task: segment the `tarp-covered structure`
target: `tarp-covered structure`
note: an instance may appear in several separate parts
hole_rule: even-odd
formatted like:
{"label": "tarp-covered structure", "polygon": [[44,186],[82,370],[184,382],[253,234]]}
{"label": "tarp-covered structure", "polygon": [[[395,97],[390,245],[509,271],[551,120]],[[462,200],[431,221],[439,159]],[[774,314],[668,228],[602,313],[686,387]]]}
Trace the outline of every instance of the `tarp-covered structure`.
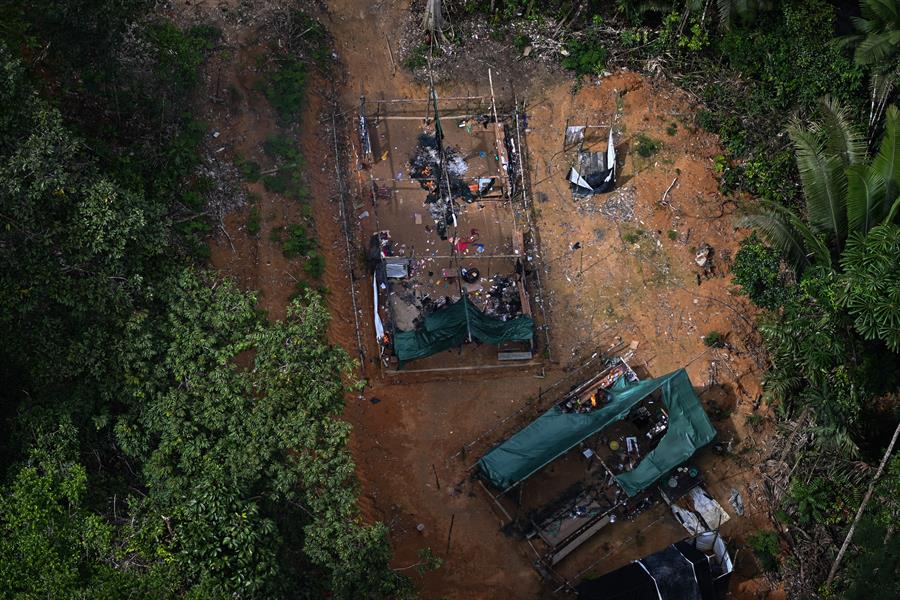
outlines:
{"label": "tarp-covered structure", "polygon": [[684,540],[602,576],[581,582],[575,589],[579,600],[719,600],[726,596],[733,565],[723,539],[715,532],[706,532],[692,539]]}
{"label": "tarp-covered structure", "polygon": [[464,296],[459,300],[425,316],[423,326],[411,331],[397,331],[393,339],[394,352],[401,366],[408,361],[429,356],[460,345],[470,337],[485,343],[498,344],[508,341],[530,341],[533,336],[534,324],[531,316],[521,315],[506,321],[484,314]]}
{"label": "tarp-covered structure", "polygon": [[[571,167],[567,177],[575,197],[581,197],[610,192],[615,187],[616,177],[616,157],[612,129],[610,129],[607,149],[605,153],[581,152],[578,168]],[[580,133],[583,140],[583,126]]]}
{"label": "tarp-covered structure", "polygon": [[505,491],[526,479],[582,441],[613,423],[625,418],[634,407],[649,395],[658,390],[669,414],[667,431],[653,450],[649,452],[633,470],[616,476],[617,481],[628,495],[632,496],[649,487],[661,477],[688,459],[696,450],[712,441],[716,432],[702,408],[685,369],[681,369],[662,377],[630,383],[621,377],[608,391],[609,402],[601,407],[585,413],[566,412],[557,404],[518,432],[483,456],[477,463],[481,473],[495,488]]}

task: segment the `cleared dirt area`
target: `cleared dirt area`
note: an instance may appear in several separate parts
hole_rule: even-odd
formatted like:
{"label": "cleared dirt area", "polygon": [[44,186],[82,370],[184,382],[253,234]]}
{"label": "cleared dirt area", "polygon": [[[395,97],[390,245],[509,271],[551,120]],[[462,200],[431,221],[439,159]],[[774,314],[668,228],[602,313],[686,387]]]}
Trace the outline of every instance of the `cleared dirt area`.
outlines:
{"label": "cleared dirt area", "polygon": [[[420,548],[430,547],[445,563],[423,577],[408,568],[425,598],[535,598],[547,596],[526,545],[503,534],[491,504],[470,477],[470,467],[482,452],[549,406],[553,398],[537,395],[568,375],[595,352],[612,348],[633,353],[632,364],[654,377],[685,366],[729,453],[702,451],[697,458],[711,493],[733,517],[722,529],[723,536],[739,543],[765,520],[754,469],[768,438],[765,421],[753,429],[746,417],[758,411],[759,369],[754,353],[749,303],[732,293],[728,267],[739,240],[730,218],[735,208],[719,196],[714,157],[720,153],[716,138],[692,127],[694,107],[687,96],[658,81],[625,71],[585,83],[575,95],[571,78],[525,66],[513,56],[469,57],[458,84],[440,87],[441,95],[487,93],[487,67],[492,67],[498,102],[526,102],[530,200],[534,204],[550,342],[543,370],[392,380],[379,380],[371,318],[372,306],[361,256],[347,254],[336,191],[336,158],[350,190],[348,218],[357,243],[365,241],[362,197],[368,177],[355,169],[357,157],[352,124],[341,132],[341,155],[335,156],[329,129],[327,93],[332,81],[313,80],[300,124],[291,130],[305,159],[317,239],[327,259],[322,283],[328,288],[332,341],[358,357],[357,319],[362,326],[363,374],[370,380],[362,396],[348,399],[345,416],[354,426],[352,448],[357,461],[365,517],[389,525],[397,569],[416,564]],[[172,2],[180,16],[219,24],[227,52],[218,52],[207,69],[205,119],[220,136],[210,140],[211,152],[254,158],[267,168],[261,143],[278,128],[273,111],[258,89],[258,59],[272,40],[264,25],[265,4],[241,13],[242,2]],[[339,0],[317,14],[333,36],[340,68],[341,109],[353,116],[362,93],[371,98],[425,98],[428,93],[400,68],[397,41],[411,19],[407,2],[364,3]],[[213,266],[258,294],[271,319],[281,317],[301,275],[299,261],[286,259],[268,231],[302,219],[300,205],[247,182],[261,216],[260,233],[250,236],[246,227],[249,207],[229,213],[211,245]],[[633,522],[607,528],[566,563],[566,577],[586,570],[603,573],[687,535],[663,506],[658,506]],[[562,150],[566,123],[603,126],[590,134],[602,148],[611,125],[622,168],[615,192],[575,201],[564,178],[574,156]],[[757,575],[749,550],[741,550],[732,589],[736,598],[765,596],[768,584]],[[747,514],[739,518],[727,502],[733,488],[743,496]],[[694,258],[704,243],[712,248],[712,269],[699,267]],[[702,337],[714,330],[724,335],[725,347],[706,347]],[[356,315],[351,294],[351,271],[356,275]],[[497,424],[523,408],[519,416]]]}

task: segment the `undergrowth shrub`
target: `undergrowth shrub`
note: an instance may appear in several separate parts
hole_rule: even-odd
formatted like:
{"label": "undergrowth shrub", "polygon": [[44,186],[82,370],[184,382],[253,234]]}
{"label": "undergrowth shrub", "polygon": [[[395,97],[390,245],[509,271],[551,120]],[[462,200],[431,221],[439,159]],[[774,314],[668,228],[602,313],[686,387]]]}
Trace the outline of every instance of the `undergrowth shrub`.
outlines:
{"label": "undergrowth shrub", "polygon": [[785,287],[781,281],[781,267],[779,254],[773,249],[765,245],[755,232],[748,237],[741,241],[739,249],[736,254],[731,269],[733,276],[733,282],[742,287],[740,292],[748,296],[753,303],[761,308],[774,309],[782,305],[785,299]]}

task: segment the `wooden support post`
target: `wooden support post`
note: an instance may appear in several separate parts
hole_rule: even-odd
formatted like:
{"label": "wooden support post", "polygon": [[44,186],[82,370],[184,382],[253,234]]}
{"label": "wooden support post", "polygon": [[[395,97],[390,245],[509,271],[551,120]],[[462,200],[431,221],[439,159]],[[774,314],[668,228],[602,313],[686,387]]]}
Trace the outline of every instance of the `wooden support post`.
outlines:
{"label": "wooden support post", "polygon": [[455,513],[451,515],[451,520],[449,528],[445,552],[445,557],[449,556],[449,552],[450,548],[452,532],[454,524],[455,518]]}
{"label": "wooden support post", "polygon": [[441,487],[436,470],[435,465],[431,464],[437,488],[440,491]]}

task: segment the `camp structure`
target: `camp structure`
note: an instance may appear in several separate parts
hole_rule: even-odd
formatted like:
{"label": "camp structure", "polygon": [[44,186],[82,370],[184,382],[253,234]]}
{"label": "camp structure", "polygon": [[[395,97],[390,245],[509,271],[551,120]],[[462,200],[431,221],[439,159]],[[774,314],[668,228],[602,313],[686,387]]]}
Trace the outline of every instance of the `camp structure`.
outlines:
{"label": "camp structure", "polygon": [[[515,529],[542,547],[539,569],[558,564],[604,527],[624,518],[630,520],[657,503],[659,496],[654,485],[664,478],[670,500],[674,503],[703,481],[698,469],[688,462],[696,451],[714,439],[715,431],[702,408],[684,369],[660,377],[641,381],[625,360],[613,359],[599,373],[566,393],[560,401],[519,431],[483,455],[476,464],[478,473],[497,504],[518,487],[517,514]],[[523,491],[525,484],[530,481],[527,495]]]}
{"label": "camp structure", "polygon": [[578,149],[567,175],[568,180],[573,196],[576,200],[597,194],[608,193],[615,188],[617,172],[613,128],[609,128],[606,149],[602,151],[593,151],[585,147],[585,134],[593,128],[584,125],[567,125],[563,149],[577,144]]}
{"label": "camp structure", "polygon": [[610,128],[607,150],[603,152],[596,152],[580,151],[578,155],[578,165],[570,167],[568,178],[574,197],[579,198],[612,191],[615,187],[616,175],[616,158],[612,131]]}
{"label": "camp structure", "polygon": [[360,138],[361,171],[368,172],[372,203],[359,218],[369,237],[367,254],[373,302],[373,323],[383,366],[396,372],[480,368],[488,364],[497,368],[533,360],[535,353],[535,328],[530,289],[539,283],[533,267],[535,237],[523,233],[534,229],[517,224],[515,201],[524,201],[524,170],[518,112],[498,113],[493,97],[477,96],[440,100],[432,88],[428,100],[361,101],[357,130]]}
{"label": "camp structure", "polygon": [[575,587],[578,600],[721,600],[726,596],[734,564],[727,550],[725,542],[717,532],[705,532],[671,545],[664,549],[599,577],[584,580]]}

